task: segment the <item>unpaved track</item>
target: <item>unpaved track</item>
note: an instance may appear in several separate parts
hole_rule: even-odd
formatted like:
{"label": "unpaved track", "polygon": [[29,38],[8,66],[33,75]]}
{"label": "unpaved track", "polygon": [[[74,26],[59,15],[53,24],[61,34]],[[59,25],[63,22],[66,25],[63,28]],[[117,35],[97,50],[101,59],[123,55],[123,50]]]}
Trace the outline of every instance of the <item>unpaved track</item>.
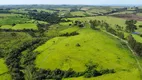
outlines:
{"label": "unpaved track", "polygon": [[142,74],[142,67],[137,57],[138,55],[137,56],[136,51],[135,53],[129,45],[127,41],[120,38],[119,37],[107,32],[103,31],[104,32],[120,40],[125,43],[126,43],[127,46],[131,51],[136,61],[139,68]]}

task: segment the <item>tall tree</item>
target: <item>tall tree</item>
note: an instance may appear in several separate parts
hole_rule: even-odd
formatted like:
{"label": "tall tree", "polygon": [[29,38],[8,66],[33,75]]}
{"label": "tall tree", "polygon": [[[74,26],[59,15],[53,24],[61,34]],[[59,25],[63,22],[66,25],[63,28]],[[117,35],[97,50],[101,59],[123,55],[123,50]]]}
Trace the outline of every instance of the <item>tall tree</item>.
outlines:
{"label": "tall tree", "polygon": [[137,28],[135,24],[138,22],[135,20],[126,20],[125,25],[126,23],[126,31],[129,32],[134,32]]}

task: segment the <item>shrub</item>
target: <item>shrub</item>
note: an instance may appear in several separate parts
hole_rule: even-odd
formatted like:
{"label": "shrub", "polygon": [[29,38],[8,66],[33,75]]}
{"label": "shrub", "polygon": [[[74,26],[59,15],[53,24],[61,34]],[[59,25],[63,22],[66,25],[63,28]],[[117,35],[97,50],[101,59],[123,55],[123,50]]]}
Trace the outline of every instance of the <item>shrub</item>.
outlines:
{"label": "shrub", "polygon": [[12,26],[15,26],[17,24],[13,23]]}
{"label": "shrub", "polygon": [[78,47],[82,46],[78,43],[75,45]]}
{"label": "shrub", "polygon": [[79,35],[79,33],[75,31],[71,33],[66,32],[68,33],[62,34],[59,36],[68,36],[66,37],[71,36]]}
{"label": "shrub", "polygon": [[140,28],[142,28],[142,25],[139,25]]}

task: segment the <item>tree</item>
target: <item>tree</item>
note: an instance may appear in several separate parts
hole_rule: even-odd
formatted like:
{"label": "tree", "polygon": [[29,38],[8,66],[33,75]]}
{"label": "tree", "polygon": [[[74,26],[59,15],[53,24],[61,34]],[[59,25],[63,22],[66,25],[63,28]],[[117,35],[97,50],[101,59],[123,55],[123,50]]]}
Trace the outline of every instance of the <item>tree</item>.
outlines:
{"label": "tree", "polygon": [[13,23],[12,26],[15,26],[17,24]]}
{"label": "tree", "polygon": [[101,25],[101,21],[95,20],[90,20],[91,27],[92,29],[96,29],[97,26]]}
{"label": "tree", "polygon": [[116,35],[116,31],[112,28],[110,27],[106,30],[112,34]]}
{"label": "tree", "polygon": [[122,39],[124,39],[124,33],[122,32],[117,32],[117,36]]}
{"label": "tree", "polygon": [[11,33],[11,34],[14,38],[16,35],[16,33]]}
{"label": "tree", "polygon": [[139,28],[142,28],[142,25],[139,25]]}
{"label": "tree", "polygon": [[126,23],[126,31],[129,32],[133,32],[137,29],[135,24],[138,22],[135,20],[126,20],[125,25]]}
{"label": "tree", "polygon": [[122,31],[123,29],[121,28],[124,28],[118,25],[116,25],[117,32],[118,31]]}
{"label": "tree", "polygon": [[49,23],[56,23],[60,22],[61,18],[61,17],[58,16],[58,13],[53,13],[51,14],[47,12],[42,11],[40,12],[30,12],[28,13],[31,19],[39,20],[48,22]]}

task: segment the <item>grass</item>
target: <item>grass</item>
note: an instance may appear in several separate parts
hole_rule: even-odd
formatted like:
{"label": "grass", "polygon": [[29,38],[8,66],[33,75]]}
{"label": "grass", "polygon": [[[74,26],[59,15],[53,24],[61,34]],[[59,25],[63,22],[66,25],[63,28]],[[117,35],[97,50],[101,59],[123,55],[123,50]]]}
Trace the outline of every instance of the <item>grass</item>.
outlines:
{"label": "grass", "polygon": [[0,59],[0,67],[1,65],[0,70],[0,74],[7,72],[8,70],[7,66],[5,64],[3,59]]}
{"label": "grass", "polygon": [[[0,52],[2,52],[5,56],[5,53],[7,53],[11,51],[12,50],[16,49],[20,46],[21,46],[23,42],[26,42],[33,39],[32,38],[29,34],[23,32],[0,32],[0,43],[1,41],[0,47],[1,51]],[[16,35],[12,36],[13,33],[14,33]]]}
{"label": "grass", "polygon": [[39,12],[44,11],[50,13],[54,13],[55,11],[54,10],[42,9],[35,9]]}
{"label": "grass", "polygon": [[[6,65],[5,64],[3,59],[0,59],[0,80],[11,80],[11,78],[10,74],[7,73],[5,74],[2,73],[8,72],[8,69]],[[4,75],[1,75],[2,74]]]}
{"label": "grass", "polygon": [[18,16],[18,14],[14,14],[8,13],[0,13],[0,17],[9,17],[14,16]]}
{"label": "grass", "polygon": [[12,25],[2,25],[0,28],[1,29],[11,29],[12,27]]}
{"label": "grass", "polygon": [[[117,24],[125,28],[126,25],[125,24],[126,19],[119,18],[108,16],[98,16],[94,17],[90,17],[76,18],[67,18],[74,21],[77,20],[85,21],[94,20],[102,20],[110,24],[111,27],[115,27],[116,24],[117,26]],[[136,25],[138,26],[138,25],[142,24],[142,21],[138,21]]]}
{"label": "grass", "polygon": [[70,13],[74,16],[85,16],[85,12],[81,11],[74,11],[76,12],[72,12]]}
{"label": "grass", "polygon": [[27,23],[23,24],[17,24],[11,29],[18,30],[29,29],[38,30],[37,26],[35,25],[37,24],[30,23]]}
{"label": "grass", "polygon": [[[135,80],[139,80],[140,73],[139,73],[135,59],[134,60],[133,56],[128,48],[123,43],[116,39],[111,36],[99,31],[95,31],[89,28],[85,28],[77,30],[79,28],[71,27],[73,28],[69,28],[62,31],[60,32],[76,31],[80,33],[80,34],[76,36],[66,37],[56,37],[52,39],[51,39],[44,44],[38,47],[35,51],[36,51],[40,52],[35,61],[36,67],[45,69],[49,69],[53,70],[57,68],[61,69],[62,70],[67,70],[70,68],[74,68],[72,69],[78,72],[81,72],[86,70],[86,68],[85,64],[89,63],[91,60],[92,64],[98,64],[98,69],[113,69],[117,72],[114,74],[103,75],[101,79],[100,77],[100,80],[110,80],[116,78],[114,77],[118,77],[116,79],[120,77],[123,78],[123,76],[122,74],[130,76],[126,78],[126,79],[130,77]],[[80,47],[77,47],[76,44],[80,44]],[[79,79],[82,80],[83,80],[83,78]],[[75,80],[79,80],[78,78]],[[95,79],[98,80],[98,78]],[[89,80],[92,78],[88,79]],[[71,79],[74,80],[76,79]]]}
{"label": "grass", "polygon": [[138,16],[142,16],[142,13],[137,13]]}
{"label": "grass", "polygon": [[111,8],[106,8],[106,9],[102,7],[103,8],[99,7],[97,8],[92,8],[88,10],[87,11],[87,12],[95,14],[105,13],[111,10]]}
{"label": "grass", "polygon": [[24,24],[16,24],[15,26],[9,25],[2,25],[0,28],[1,29],[7,29],[18,30],[29,29],[38,30],[37,26],[35,25],[37,24],[30,23],[26,23]]}
{"label": "grass", "polygon": [[10,12],[15,13],[27,13],[29,12],[24,10],[26,9],[11,9]]}
{"label": "grass", "polygon": [[141,37],[138,35],[133,34],[133,36],[137,42],[138,42],[142,43],[142,37]]}
{"label": "grass", "polygon": [[116,73],[112,74],[108,74],[97,77],[89,78],[80,77],[76,78],[67,78],[62,80],[141,80],[139,74],[140,74],[138,70],[139,69],[133,69],[129,71],[123,71]]}
{"label": "grass", "polygon": [[[84,21],[94,20],[98,20],[102,21],[102,20],[108,23],[108,25],[109,23],[111,27],[115,29],[116,29],[116,26],[114,25],[119,25],[124,28],[123,29],[125,32],[125,25],[126,27],[125,21],[127,20],[120,18],[119,18],[108,16],[97,16],[95,17],[90,17],[76,18],[68,18],[69,20],[73,20],[73,21],[77,20]],[[142,32],[142,28],[139,28],[138,26],[142,24],[142,21],[137,21],[137,25],[136,23],[138,29],[137,28],[136,32],[142,33],[141,30]],[[125,34],[125,38],[126,37],[129,35]]]}
{"label": "grass", "polygon": [[123,11],[121,12],[117,12],[109,15],[111,15],[122,14],[132,14],[136,12],[134,11]]}
{"label": "grass", "polygon": [[0,18],[0,25],[8,25],[17,24],[21,24],[26,22],[30,20],[29,19],[24,17],[16,16],[9,16],[11,17]]}
{"label": "grass", "polygon": [[52,25],[48,28],[50,29],[44,33],[46,36],[51,37],[59,36],[60,35],[60,31],[64,30],[70,27],[69,24],[71,24],[71,22],[60,22],[62,23]]}
{"label": "grass", "polygon": [[142,28],[139,28],[135,31],[138,32],[141,34],[142,34]]}

